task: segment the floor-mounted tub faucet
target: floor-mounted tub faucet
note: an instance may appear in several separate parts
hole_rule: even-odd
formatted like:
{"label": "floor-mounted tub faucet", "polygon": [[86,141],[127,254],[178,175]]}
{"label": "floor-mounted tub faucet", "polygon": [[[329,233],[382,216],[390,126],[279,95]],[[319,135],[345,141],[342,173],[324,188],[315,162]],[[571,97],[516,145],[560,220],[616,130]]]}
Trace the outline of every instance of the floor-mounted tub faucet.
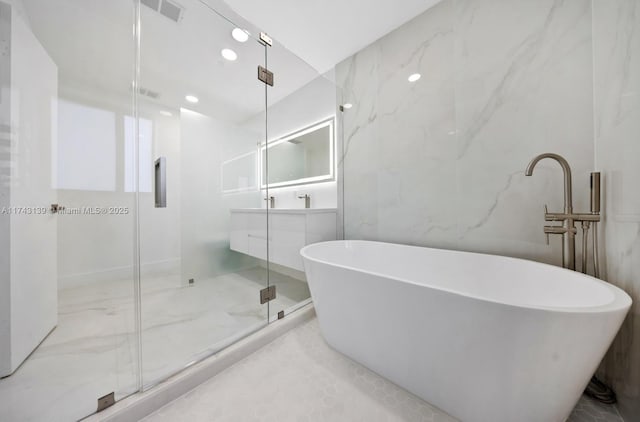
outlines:
{"label": "floor-mounted tub faucet", "polygon": [[[544,232],[549,242],[549,234],[559,234],[563,235],[563,266],[569,269],[576,270],[575,256],[575,239],[577,231],[575,225],[575,221],[582,222],[583,232],[583,247],[582,266],[583,272],[586,272],[586,232],[591,222],[596,222],[600,221],[599,209],[595,213],[592,205],[592,212],[588,214],[582,213],[574,213],[572,202],[572,179],[570,166],[566,159],[557,154],[551,153],[546,153],[536,156],[528,165],[525,172],[525,176],[532,176],[535,167],[540,160],[547,158],[555,160],[561,165],[564,175],[564,213],[549,213],[545,204],[545,221],[563,221],[563,226],[544,226]],[[592,199],[596,194],[599,199],[600,194],[599,189],[599,173],[592,173]],[[597,174],[598,179],[597,188],[597,195],[594,191],[593,177]]]}
{"label": "floor-mounted tub faucet", "polygon": [[[570,166],[566,160],[561,155],[550,153],[537,155],[528,165],[525,172],[525,176],[532,176],[534,168],[540,160],[547,158],[556,160],[562,166],[564,177],[564,213],[565,215],[563,227],[551,226],[545,226],[544,231],[548,244],[549,234],[562,234],[564,239],[563,258],[563,264],[565,268],[575,270],[575,239],[576,229],[572,215],[573,211],[572,200],[572,179]],[[549,213],[545,205],[545,221],[553,221],[546,218]]]}
{"label": "floor-mounted tub faucet", "polygon": [[[593,268],[595,277],[600,278],[598,251],[598,223],[601,219],[600,212],[600,200],[601,194],[600,187],[601,181],[599,172],[590,173],[591,201],[591,208],[590,213],[573,213],[571,169],[567,161],[562,156],[552,153],[545,153],[537,156],[527,165],[525,176],[532,176],[534,168],[539,161],[546,158],[555,159],[561,166],[564,173],[564,213],[549,213],[545,204],[545,221],[563,221],[563,226],[544,226],[544,232],[547,238],[547,245],[549,241],[549,234],[563,234],[563,264],[565,268],[576,270],[575,255],[575,239],[576,233],[575,222],[581,222],[582,232],[582,272],[587,274],[588,242],[588,234],[591,224],[593,225]],[[611,388],[607,386],[594,375],[584,393],[604,403],[615,403],[615,394]]]}

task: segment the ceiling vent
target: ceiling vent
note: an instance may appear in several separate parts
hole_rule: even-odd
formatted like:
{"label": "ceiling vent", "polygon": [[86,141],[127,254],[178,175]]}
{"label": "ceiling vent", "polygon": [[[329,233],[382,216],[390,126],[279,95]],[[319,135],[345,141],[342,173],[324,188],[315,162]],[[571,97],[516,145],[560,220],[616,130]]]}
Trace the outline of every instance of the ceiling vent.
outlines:
{"label": "ceiling vent", "polygon": [[181,20],[184,12],[184,8],[178,4],[172,1],[168,0],[141,0],[141,3],[146,6],[177,23]]}
{"label": "ceiling vent", "polygon": [[141,0],[141,3],[156,11],[158,11],[160,4],[160,0]]}

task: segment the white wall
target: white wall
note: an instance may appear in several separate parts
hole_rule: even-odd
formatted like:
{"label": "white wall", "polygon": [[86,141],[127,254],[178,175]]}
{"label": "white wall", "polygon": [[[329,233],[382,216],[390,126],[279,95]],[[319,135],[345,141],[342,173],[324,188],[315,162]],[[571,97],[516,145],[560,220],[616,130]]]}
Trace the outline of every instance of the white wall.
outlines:
{"label": "white wall", "polygon": [[27,27],[31,27],[25,8],[23,0],[1,0],[5,4],[11,6],[13,13],[16,13]]}
{"label": "white wall", "polygon": [[[13,207],[30,207],[47,208],[56,201],[56,193],[51,184],[51,159],[55,145],[57,97],[57,68],[35,37],[27,23],[13,10],[10,23],[10,41],[3,32],[3,38],[10,43],[10,57],[5,57],[10,63],[10,90],[6,89],[7,80],[3,80],[2,102],[10,102],[9,118],[5,114],[2,120],[9,123],[4,139],[11,142],[2,150],[9,165],[2,180],[5,192],[4,202]],[[7,239],[9,239],[9,271],[3,275],[0,296],[9,298],[9,302],[3,302],[0,311],[0,377],[13,372],[55,326],[57,321],[56,217],[50,214],[18,214],[9,215],[9,236],[4,237],[3,253],[7,253]],[[3,24],[7,24],[7,9],[3,7]]]}
{"label": "white wall", "polygon": [[[11,373],[10,310],[11,312],[10,281],[10,215],[0,212],[0,356],[0,374]],[[0,208],[10,207],[10,181],[11,155],[10,150],[11,140],[10,136],[11,130],[11,103],[6,99],[10,98],[11,84],[10,75],[11,61],[4,58],[0,61],[0,123],[1,127],[0,148]],[[7,4],[0,2],[0,41],[4,46],[11,43],[11,8]]]}
{"label": "white wall", "polygon": [[[268,108],[268,140],[275,140],[298,130],[336,115],[338,103],[336,99],[336,86],[328,77],[320,76],[311,82]],[[269,188],[269,196],[276,197],[276,208],[304,208],[304,199],[297,199],[299,195],[310,194],[313,208],[337,208],[337,181],[330,182],[311,184],[293,187],[277,188]],[[265,115],[261,113],[248,121],[242,126],[252,131],[259,133],[264,133]],[[336,139],[340,138],[340,129],[338,123],[336,123]],[[266,207],[266,202],[261,205]]]}
{"label": "white wall", "polygon": [[[109,170],[93,176],[97,180],[103,179],[108,172],[110,190],[87,186],[83,189],[64,189],[67,185],[62,185],[58,191],[59,202],[68,209],[86,206],[115,207],[127,207],[130,213],[117,215],[61,215],[59,219],[58,259],[60,288],[67,288],[94,282],[106,282],[119,279],[133,279],[135,194],[126,190],[125,169],[125,117],[132,115],[130,98],[111,95],[84,86],[72,86],[68,83],[61,87],[61,100],[75,104],[81,108],[93,108],[113,115],[113,144],[114,154],[102,157],[102,165]],[[152,192],[140,192],[140,253],[143,278],[158,273],[178,273],[180,258],[180,128],[178,112],[172,117],[161,116],[159,106],[143,102],[140,106],[140,117],[152,122],[153,137],[150,162],[161,156],[167,157],[168,166],[167,181],[168,207],[164,209],[155,208]],[[90,161],[90,155],[85,154],[82,149],[75,149],[73,154],[58,155],[59,167],[73,167],[70,162]],[[96,142],[100,128],[94,125],[83,125],[86,121],[76,117],[74,131],[86,132],[85,137],[90,142]],[[69,177],[80,178],[76,172]]]}
{"label": "white wall", "polygon": [[[269,196],[274,196],[276,199],[276,208],[290,209],[305,208],[305,200],[298,197],[307,194],[311,196],[311,208],[337,208],[337,182],[333,181],[331,182],[317,183],[297,186],[274,188],[269,188]],[[265,207],[266,203],[261,206]]]}
{"label": "white wall", "polygon": [[[143,284],[146,277],[156,274],[177,274],[180,268],[181,250],[180,244],[181,196],[182,187],[181,180],[181,138],[179,110],[173,110],[173,116],[164,116],[160,114],[158,109],[147,104],[141,108],[141,117],[152,120],[154,133],[152,148],[152,162],[159,157],[166,157],[167,208],[155,208],[154,191],[140,193],[139,211],[140,215],[140,255]],[[150,169],[151,174],[153,170],[153,164]]]}
{"label": "white wall", "polygon": [[[61,121],[70,120],[70,125],[60,124],[59,144],[64,150],[56,157],[59,176],[57,186],[59,203],[69,210],[84,207],[128,207],[131,211],[134,205],[133,194],[123,192],[123,117],[131,112],[131,106],[127,107],[126,98],[105,98],[87,88],[75,88],[68,85],[61,85],[60,101],[71,106],[61,107]],[[130,210],[129,214],[117,215],[93,215],[87,214],[69,215],[59,214],[58,245],[59,288],[64,289],[98,281],[105,282],[116,279],[133,278],[133,214]],[[86,110],[84,114],[94,111],[110,117],[109,128],[102,128],[74,113],[74,109]],[[81,166],[94,161],[100,162],[95,171],[88,169],[86,176],[80,172]],[[87,144],[87,148],[70,148],[64,153],[65,145],[73,145],[74,141]],[[95,157],[92,151],[94,146],[110,152],[101,157]],[[89,184],[83,181],[94,179],[98,182]],[[73,136],[81,138],[77,141],[66,139]],[[105,132],[112,133],[108,138],[103,137]]]}
{"label": "white wall", "polygon": [[197,280],[256,266],[258,261],[246,255],[232,251],[229,244],[230,208],[251,208],[260,207],[261,197],[259,190],[223,195],[221,182],[222,162],[257,149],[256,139],[260,137],[255,133],[183,108],[180,113],[181,133],[181,184],[182,188],[181,197],[182,216],[181,221],[181,283],[186,284],[190,278]]}
{"label": "white wall", "polygon": [[[446,0],[338,65],[337,80],[353,109],[344,112],[344,200],[345,238],[370,239],[516,256],[561,265],[560,238],[552,237],[550,246],[545,245],[543,203],[551,210],[562,210],[563,194],[562,172],[556,162],[541,161],[531,178],[523,175],[527,164],[537,153],[556,152],[568,159],[573,171],[574,211],[588,212],[589,171],[603,171],[604,254],[605,279],[626,289],[636,302],[605,362],[604,375],[617,391],[622,414],[632,421],[640,412],[640,334],[639,327],[640,247],[640,194],[637,185],[640,175],[640,112],[640,3],[636,0],[616,0],[612,2],[533,0]],[[423,78],[409,84],[408,75],[418,72]]]}

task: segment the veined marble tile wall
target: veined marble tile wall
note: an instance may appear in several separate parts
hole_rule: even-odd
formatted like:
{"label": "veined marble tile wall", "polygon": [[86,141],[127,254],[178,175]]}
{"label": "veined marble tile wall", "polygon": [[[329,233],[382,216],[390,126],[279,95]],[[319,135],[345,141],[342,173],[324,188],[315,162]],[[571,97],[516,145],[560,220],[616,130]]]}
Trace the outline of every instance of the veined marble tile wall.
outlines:
{"label": "veined marble tile wall", "polygon": [[[513,255],[559,264],[561,241],[556,237],[548,247],[542,232],[544,202],[553,210],[563,209],[562,172],[556,162],[542,162],[532,178],[524,177],[524,169],[536,154],[553,151],[567,157],[574,172],[574,208],[588,211],[588,175],[593,167],[591,0],[552,1],[513,0],[446,0],[337,66],[337,83],[344,88],[345,101],[355,105],[344,113],[344,205],[346,238],[374,239]],[[408,75],[419,72],[423,77],[414,84],[407,82]]]}
{"label": "veined marble tile wall", "polygon": [[[379,240],[516,256],[561,265],[561,239],[553,236],[548,247],[543,234],[543,203],[551,210],[563,210],[562,171],[555,161],[543,160],[530,178],[523,175],[527,164],[537,153],[556,152],[568,159],[573,171],[574,210],[589,212],[589,172],[597,168],[604,176],[603,264],[610,282],[623,286],[640,304],[640,191],[636,188],[640,175],[640,0],[446,0],[339,64],[336,69],[337,84],[343,89],[344,101],[355,106],[344,112],[343,201],[345,238]],[[636,305],[607,361],[605,377],[613,382],[623,401],[621,408],[637,416],[640,410],[629,405],[640,398],[640,335],[638,331],[640,305]],[[423,75],[417,83],[408,83],[407,77],[415,72]]]}
{"label": "veined marble tile wall", "polygon": [[548,203],[551,210],[563,210],[563,182],[561,169],[557,163],[548,160],[529,177],[524,176],[525,167],[533,157],[544,152],[555,152],[565,157],[571,165],[574,179],[574,210],[589,211],[589,172],[593,170],[591,9],[589,0],[554,1],[516,0],[462,0],[453,2],[455,38],[454,58],[457,158],[458,238],[462,248],[525,257],[560,264],[560,236],[552,236],[552,247],[547,247],[543,233],[543,204]]}
{"label": "veined marble tile wall", "polygon": [[[416,244],[425,243],[425,239],[450,245],[456,244],[457,216],[454,212],[458,200],[450,193],[456,191],[456,153],[454,95],[452,10],[449,3],[444,2],[337,66],[337,81],[344,89],[344,103],[353,103],[354,107],[343,114],[344,126],[344,207],[347,238],[378,239]],[[407,83],[408,75],[416,72],[425,74],[418,84]]]}
{"label": "veined marble tile wall", "polygon": [[640,181],[640,0],[593,1],[594,26],[593,31],[594,47],[595,125],[596,167],[602,171],[606,185],[604,207],[604,247],[606,254],[606,278],[623,288],[633,296],[635,303],[603,366],[605,378],[614,385],[620,401],[619,408],[626,420],[638,420],[640,412],[640,190],[637,186]]}

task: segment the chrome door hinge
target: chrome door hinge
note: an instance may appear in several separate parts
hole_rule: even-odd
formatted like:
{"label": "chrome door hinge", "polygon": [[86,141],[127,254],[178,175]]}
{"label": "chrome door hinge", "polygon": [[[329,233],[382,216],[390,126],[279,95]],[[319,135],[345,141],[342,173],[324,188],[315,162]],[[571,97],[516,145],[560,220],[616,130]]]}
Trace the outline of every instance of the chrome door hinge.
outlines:
{"label": "chrome door hinge", "polygon": [[273,42],[272,38],[268,36],[265,32],[261,32],[259,38],[262,43],[267,46],[271,47],[273,46]]}
{"label": "chrome door hinge", "polygon": [[274,73],[262,66],[258,66],[258,79],[268,85],[273,86],[274,84]]}
{"label": "chrome door hinge", "polygon": [[115,403],[115,399],[114,392],[112,392],[108,394],[99,398],[98,398],[97,402],[98,404],[97,408],[97,412],[100,412],[104,410],[109,407],[113,406]]}
{"label": "chrome door hinge", "polygon": [[263,304],[268,302],[276,298],[276,286],[272,285],[261,290],[260,293],[260,303]]}

